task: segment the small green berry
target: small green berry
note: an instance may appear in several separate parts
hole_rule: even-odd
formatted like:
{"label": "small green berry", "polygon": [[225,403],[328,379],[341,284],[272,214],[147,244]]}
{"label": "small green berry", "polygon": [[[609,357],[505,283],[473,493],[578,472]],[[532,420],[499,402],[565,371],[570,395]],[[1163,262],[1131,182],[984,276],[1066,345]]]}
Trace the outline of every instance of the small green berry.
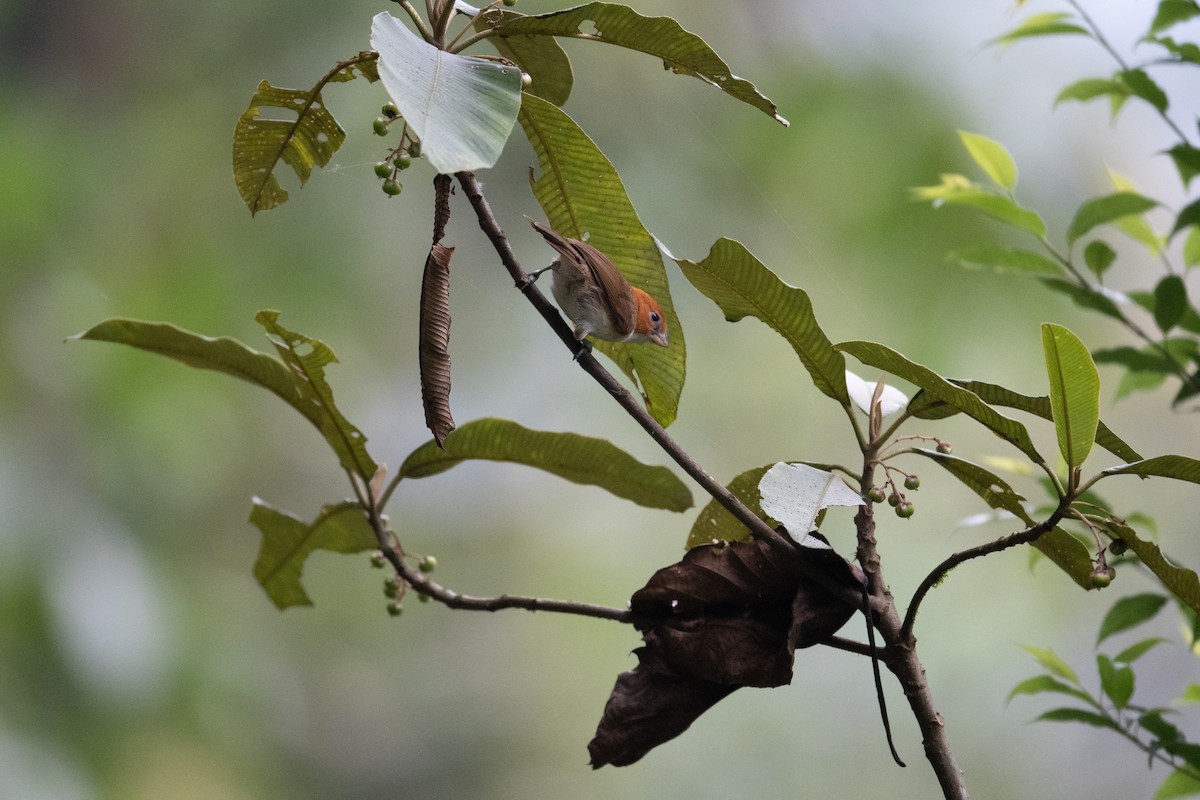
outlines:
{"label": "small green berry", "polygon": [[386,579],[384,582],[384,595],[393,599],[397,597],[399,589],[398,584],[395,578],[391,577]]}
{"label": "small green berry", "polygon": [[372,125],[374,133],[379,136],[385,136],[388,134],[389,126],[389,120],[385,117],[382,116],[375,118]]}
{"label": "small green berry", "polygon": [[886,495],[882,488],[878,487],[872,487],[867,494],[868,500],[872,503],[881,503],[886,499]]}
{"label": "small green berry", "polygon": [[1115,556],[1119,556],[1125,554],[1129,548],[1128,544],[1122,539],[1114,539],[1107,547],[1108,552]]}
{"label": "small green berry", "polygon": [[413,140],[406,149],[409,155],[413,158],[420,158],[422,150],[420,142]]}
{"label": "small green berry", "polygon": [[373,567],[379,569],[385,567],[387,563],[386,557],[382,551],[376,550],[371,555],[370,562]]}
{"label": "small green berry", "polygon": [[532,78],[527,72],[521,72],[521,87],[525,89],[529,88],[532,84]]}
{"label": "small green berry", "polygon": [[903,519],[911,518],[915,513],[915,507],[913,503],[905,501],[901,503],[896,507],[895,512],[897,516]]}
{"label": "small green berry", "polygon": [[916,474],[906,476],[904,483],[905,489],[914,491],[920,488],[920,479]]}
{"label": "small green berry", "polygon": [[384,179],[388,178],[392,175],[393,169],[391,165],[386,161],[376,162],[374,166],[374,172],[377,177]]}
{"label": "small green berry", "polygon": [[894,491],[886,497],[887,501],[890,506],[894,507],[898,507],[901,501],[901,495],[897,492]]}
{"label": "small green berry", "polygon": [[952,451],[952,446],[950,442],[940,441],[939,442],[936,449],[938,453],[945,454],[950,454]]}
{"label": "small green berry", "polygon": [[400,113],[396,103],[389,101],[382,106],[382,114],[390,120],[398,117]]}
{"label": "small green berry", "polygon": [[515,6],[518,0],[503,0],[503,5],[510,7]]}
{"label": "small green berry", "polygon": [[396,169],[403,170],[409,168],[412,162],[412,158],[406,154],[400,154],[395,157],[394,162]]}
{"label": "small green berry", "polygon": [[433,572],[437,566],[437,559],[433,556],[426,556],[421,559],[418,566],[420,571],[426,573]]}
{"label": "small green berry", "polygon": [[394,196],[399,195],[402,191],[402,185],[394,179],[385,179],[382,185],[382,189],[384,193],[390,196]]}
{"label": "small green berry", "polygon": [[389,602],[386,608],[389,615],[393,617],[397,617],[401,616],[403,612],[403,608],[402,604],[396,601]]}
{"label": "small green berry", "polygon": [[1091,572],[1089,576],[1093,586],[1097,588],[1103,588],[1109,586],[1115,578],[1115,570],[1110,567],[1106,566],[1104,567],[1098,567]]}
{"label": "small green berry", "polygon": [[431,602],[431,596],[426,594],[417,594],[419,602],[423,603],[427,603]]}

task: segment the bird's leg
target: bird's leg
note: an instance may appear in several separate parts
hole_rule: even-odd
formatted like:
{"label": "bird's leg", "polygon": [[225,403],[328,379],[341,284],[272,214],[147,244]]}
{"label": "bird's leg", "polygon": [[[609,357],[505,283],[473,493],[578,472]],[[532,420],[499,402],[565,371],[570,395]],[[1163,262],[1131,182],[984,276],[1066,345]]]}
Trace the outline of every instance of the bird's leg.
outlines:
{"label": "bird's leg", "polygon": [[523,282],[522,289],[526,289],[534,284],[540,276],[543,273],[552,269],[554,265],[552,263],[550,266],[528,273],[527,274]]}
{"label": "bird's leg", "polygon": [[[586,339],[582,338],[576,338],[579,346],[575,351],[572,360],[577,361],[585,354],[590,354],[593,348],[592,343]],[[578,331],[575,335],[578,337]]]}

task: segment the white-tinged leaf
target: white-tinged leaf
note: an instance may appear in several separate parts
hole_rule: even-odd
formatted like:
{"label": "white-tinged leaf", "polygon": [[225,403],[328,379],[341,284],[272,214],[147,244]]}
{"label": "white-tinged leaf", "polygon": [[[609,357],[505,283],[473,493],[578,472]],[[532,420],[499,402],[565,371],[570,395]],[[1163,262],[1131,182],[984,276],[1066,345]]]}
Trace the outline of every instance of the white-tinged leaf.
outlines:
{"label": "white-tinged leaf", "polygon": [[[871,402],[877,387],[877,383],[865,381],[850,370],[846,370],[846,386],[851,399],[863,412],[869,414]],[[885,384],[879,399],[881,414],[886,417],[894,413],[908,404],[909,399],[904,393],[892,386]]]}
{"label": "white-tinged leaf", "polygon": [[803,541],[808,533],[816,529],[815,519],[820,510],[835,505],[855,507],[863,504],[863,498],[832,473],[803,464],[777,463],[764,475],[759,484],[763,511],[781,523],[797,541]]}
{"label": "white-tinged leaf", "polygon": [[371,35],[371,46],[379,52],[379,75],[405,121],[421,140],[423,154],[437,171],[444,174],[488,168],[495,164],[515,124],[521,97],[520,69],[479,58],[448,53],[429,44],[412,32],[397,18],[385,11],[374,16]]}

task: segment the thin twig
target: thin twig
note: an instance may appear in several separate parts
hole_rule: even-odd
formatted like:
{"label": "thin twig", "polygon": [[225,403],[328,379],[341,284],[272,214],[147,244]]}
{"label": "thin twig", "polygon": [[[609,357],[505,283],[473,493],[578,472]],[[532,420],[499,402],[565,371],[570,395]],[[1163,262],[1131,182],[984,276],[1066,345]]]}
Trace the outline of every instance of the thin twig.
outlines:
{"label": "thin twig", "polygon": [[433,33],[425,21],[411,4],[408,0],[396,0],[413,21],[415,26],[422,37],[427,42],[433,43]]}

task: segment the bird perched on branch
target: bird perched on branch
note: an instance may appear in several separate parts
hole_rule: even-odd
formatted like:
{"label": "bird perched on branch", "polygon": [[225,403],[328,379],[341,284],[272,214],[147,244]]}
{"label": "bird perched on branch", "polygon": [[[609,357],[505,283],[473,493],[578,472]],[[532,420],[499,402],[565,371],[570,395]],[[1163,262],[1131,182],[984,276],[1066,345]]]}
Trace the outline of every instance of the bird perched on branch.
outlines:
{"label": "bird perched on branch", "polygon": [[575,339],[582,341],[589,335],[605,341],[639,343],[651,342],[664,347],[669,345],[666,319],[658,303],[643,290],[633,287],[605,254],[585,242],[565,237],[543,224],[530,220],[532,225],[558,254],[558,258],[548,267],[530,274],[530,280],[535,281],[544,271],[553,270],[552,293],[560,308],[573,323]]}

